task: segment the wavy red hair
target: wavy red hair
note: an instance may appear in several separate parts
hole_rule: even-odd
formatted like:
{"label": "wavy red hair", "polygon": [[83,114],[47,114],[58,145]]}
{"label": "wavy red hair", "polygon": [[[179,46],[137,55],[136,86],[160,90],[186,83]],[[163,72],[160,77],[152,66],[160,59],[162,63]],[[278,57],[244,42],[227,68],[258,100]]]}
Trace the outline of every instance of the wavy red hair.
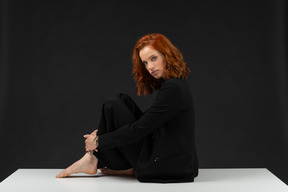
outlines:
{"label": "wavy red hair", "polygon": [[151,33],[153,34],[148,34],[139,39],[136,44],[134,48],[133,57],[133,73],[136,84],[137,91],[137,95],[144,95],[151,94],[154,88],[156,90],[160,88],[163,82],[163,79],[156,79],[152,76],[150,74],[145,67],[141,60],[139,54],[140,50],[146,46],[151,45],[155,49],[160,52],[164,55],[165,67],[164,66],[165,79],[174,78],[180,78],[187,79],[190,71],[187,65],[183,60],[183,57],[180,51],[172,44],[168,38],[161,34],[157,33]]}

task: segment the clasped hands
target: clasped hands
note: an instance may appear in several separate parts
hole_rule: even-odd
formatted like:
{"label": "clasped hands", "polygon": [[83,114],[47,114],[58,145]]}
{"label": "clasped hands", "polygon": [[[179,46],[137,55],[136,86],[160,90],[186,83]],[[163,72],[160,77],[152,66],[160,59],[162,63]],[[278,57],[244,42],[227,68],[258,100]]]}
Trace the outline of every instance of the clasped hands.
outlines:
{"label": "clasped hands", "polygon": [[94,144],[94,140],[96,136],[97,138],[97,131],[99,130],[96,130],[90,134],[88,134],[84,135],[84,138],[86,138],[85,142],[85,146],[86,152],[92,152],[93,150],[97,151],[96,147],[97,148],[98,147]]}

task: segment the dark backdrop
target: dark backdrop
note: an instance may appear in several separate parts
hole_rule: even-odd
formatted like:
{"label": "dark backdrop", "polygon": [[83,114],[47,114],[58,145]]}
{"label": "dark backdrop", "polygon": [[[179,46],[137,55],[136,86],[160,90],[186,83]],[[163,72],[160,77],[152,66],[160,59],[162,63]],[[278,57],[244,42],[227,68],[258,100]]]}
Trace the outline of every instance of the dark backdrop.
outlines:
{"label": "dark backdrop", "polygon": [[84,154],[83,134],[92,132],[97,126],[102,102],[106,97],[123,92],[131,95],[144,111],[153,101],[155,94],[145,97],[137,97],[135,93],[135,84],[131,73],[132,67],[131,59],[133,47],[138,38],[147,33],[156,32],[165,34],[181,51],[191,70],[189,81],[193,94],[195,106],[197,146],[201,168],[246,167],[263,167],[267,168],[288,184],[288,145],[287,102],[286,17],[287,9],[284,0],[279,0],[197,1],[114,1],[108,0],[62,1],[41,1],[1,0],[1,68],[0,81],[1,85],[0,112],[0,181],[19,168],[65,168]]}

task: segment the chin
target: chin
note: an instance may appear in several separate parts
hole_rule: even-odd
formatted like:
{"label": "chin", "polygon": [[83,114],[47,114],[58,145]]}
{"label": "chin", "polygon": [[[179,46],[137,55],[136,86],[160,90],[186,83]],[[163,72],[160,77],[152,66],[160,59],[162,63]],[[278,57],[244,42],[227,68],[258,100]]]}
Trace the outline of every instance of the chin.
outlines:
{"label": "chin", "polygon": [[156,77],[154,76],[155,79],[160,79],[161,77],[156,76],[158,77]]}

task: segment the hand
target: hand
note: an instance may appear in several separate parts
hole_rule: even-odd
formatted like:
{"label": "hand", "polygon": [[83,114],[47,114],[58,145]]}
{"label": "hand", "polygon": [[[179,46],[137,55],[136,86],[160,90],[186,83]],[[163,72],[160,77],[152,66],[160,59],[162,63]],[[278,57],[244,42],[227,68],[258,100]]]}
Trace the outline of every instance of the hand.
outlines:
{"label": "hand", "polygon": [[94,144],[94,140],[97,135],[96,135],[98,130],[95,130],[93,133],[84,135],[84,138],[86,138],[85,142],[85,146],[86,152],[90,152],[94,150],[98,151],[96,150],[97,146]]}
{"label": "hand", "polygon": [[96,135],[98,131],[97,129],[90,134],[95,136],[96,136]]}

